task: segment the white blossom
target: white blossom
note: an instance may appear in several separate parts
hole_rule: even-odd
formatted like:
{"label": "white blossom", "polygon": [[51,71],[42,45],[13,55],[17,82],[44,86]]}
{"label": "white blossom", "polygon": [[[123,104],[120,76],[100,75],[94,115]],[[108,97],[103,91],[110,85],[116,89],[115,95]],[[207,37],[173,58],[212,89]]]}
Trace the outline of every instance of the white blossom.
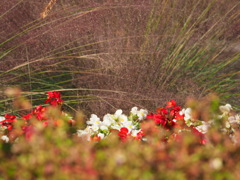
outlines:
{"label": "white blossom", "polygon": [[124,127],[128,128],[129,132],[136,128],[136,127],[133,123],[132,121],[124,121],[126,122],[122,123],[122,127]]}
{"label": "white blossom", "polygon": [[225,104],[227,105],[221,106],[219,107],[220,111],[224,114],[229,114],[232,109],[232,106],[229,104]]}
{"label": "white blossom", "polygon": [[140,109],[137,113],[137,115],[140,121],[145,119],[148,113],[148,111],[143,109]]}
{"label": "white blossom", "polygon": [[4,135],[0,137],[2,138],[1,139],[7,143],[9,142],[9,138],[5,135]]}
{"label": "white blossom", "polygon": [[102,130],[108,130],[108,127],[104,125],[101,125],[100,128]]}
{"label": "white blossom", "polygon": [[115,121],[111,116],[110,114],[106,114],[103,118],[103,120],[102,124],[109,127],[110,126],[111,126]]}
{"label": "white blossom", "polygon": [[130,112],[134,115],[136,115],[138,112],[138,108],[137,107],[133,107]]}
{"label": "white blossom", "polygon": [[98,125],[93,125],[88,128],[92,129],[95,133],[96,132],[100,129]]}
{"label": "white blossom", "polygon": [[5,119],[5,117],[1,116],[0,117],[0,121],[6,120]]}
{"label": "white blossom", "polygon": [[207,133],[207,129],[208,130],[210,126],[206,121],[205,123],[203,120],[202,125],[196,126],[196,129],[200,132],[204,134]]}
{"label": "white blossom", "polygon": [[121,128],[122,127],[118,124],[113,124],[111,127],[111,128],[119,131]]}
{"label": "white blossom", "polygon": [[240,124],[240,115],[236,114],[238,115],[232,116],[231,115],[228,119],[229,123],[234,124],[232,123]]}
{"label": "white blossom", "polygon": [[99,124],[100,126],[101,122],[99,117],[98,119],[98,116],[94,114],[92,114],[90,120],[86,122],[88,125],[94,125]]}
{"label": "white blossom", "polygon": [[128,121],[128,117],[127,116],[122,114],[123,115],[120,115],[118,119],[120,123],[124,123],[124,122]]}
{"label": "white blossom", "polygon": [[122,116],[122,112],[124,112],[120,109],[116,111],[114,115],[117,119],[121,114]]}
{"label": "white blossom", "polygon": [[98,137],[100,137],[102,139],[106,136],[102,133],[98,133]]}
{"label": "white blossom", "polygon": [[138,116],[138,120],[140,120],[140,121],[146,118],[146,117],[148,113],[148,111],[144,109],[137,110],[139,109],[137,107],[133,107],[131,110],[131,112],[133,115],[137,115]]}

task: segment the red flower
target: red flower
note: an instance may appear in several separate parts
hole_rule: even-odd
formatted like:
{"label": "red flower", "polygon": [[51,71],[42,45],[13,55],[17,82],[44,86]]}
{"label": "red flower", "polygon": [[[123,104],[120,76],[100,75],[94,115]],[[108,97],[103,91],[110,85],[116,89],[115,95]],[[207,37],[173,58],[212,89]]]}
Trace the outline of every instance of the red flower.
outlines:
{"label": "red flower", "polygon": [[27,120],[31,119],[32,118],[32,114],[30,113],[31,114],[24,115],[23,114],[22,119]]}
{"label": "red flower", "polygon": [[162,115],[165,115],[169,112],[164,108],[158,108],[157,107],[156,112]]}
{"label": "red flower", "polygon": [[129,128],[124,127],[123,126],[120,130],[121,133],[126,134],[127,134],[129,130],[127,129]]}
{"label": "red flower", "polygon": [[52,92],[48,92],[47,91],[48,95],[47,99],[43,102],[48,103],[53,106],[61,105],[61,104],[65,101],[61,100],[61,93],[59,92],[54,91]]}
{"label": "red flower", "polygon": [[171,108],[176,106],[176,101],[175,101],[171,99],[168,103],[167,101],[167,105],[166,108]]}
{"label": "red flower", "polygon": [[46,92],[48,93],[48,97],[46,101],[53,98],[56,99],[61,99],[61,93],[59,92],[54,91],[52,92]]}
{"label": "red flower", "polygon": [[136,137],[133,138],[137,139],[141,139],[146,135],[142,132],[138,132]]}
{"label": "red flower", "polygon": [[151,114],[146,116],[146,119],[153,119],[156,124],[159,125],[165,126],[167,122],[167,120],[166,116],[159,114],[155,114],[151,113]]}
{"label": "red flower", "polygon": [[[53,106],[56,106],[61,104],[65,101],[58,99],[54,100],[49,101],[49,104]],[[45,100],[45,102],[46,102],[46,101]]]}
{"label": "red flower", "polygon": [[16,116],[14,115],[5,114],[5,120],[0,121],[1,124],[2,122],[2,126],[8,127],[7,128],[8,130],[12,130],[13,126],[13,123],[17,121]]}
{"label": "red flower", "polygon": [[119,132],[118,134],[121,140],[124,142],[127,140],[128,133],[129,131],[126,127],[122,127]]}
{"label": "red flower", "polygon": [[180,106],[175,106],[174,108],[170,110],[170,115],[172,116],[176,116],[176,114],[178,114],[180,112],[181,108]]}
{"label": "red flower", "polygon": [[47,119],[45,116],[46,109],[47,108],[42,106],[42,105],[37,106],[33,111],[32,114],[36,116],[37,119],[41,121]]}
{"label": "red flower", "polygon": [[177,120],[182,120],[180,121],[184,120],[184,114],[180,115],[179,113],[176,113],[175,118]]}
{"label": "red flower", "polygon": [[167,118],[165,116],[158,114],[157,113],[154,117],[154,119],[155,123],[160,125],[165,126],[167,122]]}

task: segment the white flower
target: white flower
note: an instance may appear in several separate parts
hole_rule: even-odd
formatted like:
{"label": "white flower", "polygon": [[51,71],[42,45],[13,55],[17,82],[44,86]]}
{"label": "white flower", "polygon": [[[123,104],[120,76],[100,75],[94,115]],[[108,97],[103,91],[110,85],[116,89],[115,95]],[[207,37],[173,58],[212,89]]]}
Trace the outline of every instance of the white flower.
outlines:
{"label": "white flower", "polygon": [[141,110],[137,112],[137,115],[140,121],[145,119],[148,113],[148,111],[143,109],[139,109]]}
{"label": "white flower", "polygon": [[130,112],[134,115],[136,115],[138,112],[138,108],[137,107],[133,107]]}
{"label": "white flower", "polygon": [[139,112],[137,107],[133,107],[131,110],[131,112],[133,115],[137,115],[139,120],[141,121],[141,120],[145,119],[148,113],[148,111],[143,109],[140,109]]}
{"label": "white flower", "polygon": [[121,126],[117,124],[114,124],[110,127],[113,129],[120,131],[121,127]]}
{"label": "white flower", "polygon": [[102,139],[106,136],[102,133],[98,133],[98,137],[100,137]]}
{"label": "white flower", "polygon": [[111,116],[110,114],[106,114],[103,118],[103,120],[102,124],[109,127],[110,126],[111,126],[115,121]]}
{"label": "white flower", "polygon": [[6,120],[5,119],[5,117],[0,116],[0,121]]}
{"label": "white flower", "polygon": [[81,136],[89,134],[90,135],[94,132],[92,130],[89,126],[87,127],[83,130],[77,130],[78,137],[79,136]]}
{"label": "white flower", "polygon": [[182,114],[184,114],[184,120],[187,121],[191,119],[191,115],[192,111],[191,108],[186,108],[188,109],[183,109],[179,112]]}
{"label": "white flower", "polygon": [[236,114],[238,115],[232,116],[231,115],[228,119],[229,123],[233,124],[234,123],[240,124],[240,115]]}
{"label": "white flower", "polygon": [[96,132],[99,130],[99,126],[97,125],[93,125],[88,128],[92,129],[95,133]]}
{"label": "white flower", "polygon": [[101,123],[100,118],[98,118],[98,116],[94,114],[92,114],[90,120],[86,122],[88,125],[96,125],[96,124],[100,125]]}
{"label": "white flower", "polygon": [[99,129],[104,130],[108,130],[108,127],[104,125],[103,125],[99,127],[101,128]]}
{"label": "white flower", "polygon": [[124,123],[124,122],[128,121],[128,117],[125,115],[123,114],[118,117],[120,118],[118,118],[120,123]]}
{"label": "white flower", "polygon": [[124,112],[120,109],[116,111],[114,115],[117,119],[121,114],[122,116],[122,112]]}
{"label": "white flower", "polygon": [[136,128],[136,127],[133,123],[132,121],[127,121],[123,123],[122,122],[122,127],[124,127],[128,128],[129,132]]}
{"label": "white flower", "polygon": [[210,126],[207,122],[202,122],[203,124],[196,127],[196,129],[200,132],[204,134],[208,132],[207,131]]}
{"label": "white flower", "polygon": [[182,109],[179,114],[182,115],[184,115],[184,120],[187,125],[187,126],[191,126],[192,124],[191,120],[192,118],[191,114],[192,112],[191,108],[186,108],[188,109]]}
{"label": "white flower", "polygon": [[221,106],[219,107],[220,111],[224,114],[226,114],[230,113],[231,109],[232,111],[232,106],[229,104],[224,105],[226,106]]}
{"label": "white flower", "polygon": [[0,138],[7,143],[9,142],[9,138],[5,135],[4,135]]}

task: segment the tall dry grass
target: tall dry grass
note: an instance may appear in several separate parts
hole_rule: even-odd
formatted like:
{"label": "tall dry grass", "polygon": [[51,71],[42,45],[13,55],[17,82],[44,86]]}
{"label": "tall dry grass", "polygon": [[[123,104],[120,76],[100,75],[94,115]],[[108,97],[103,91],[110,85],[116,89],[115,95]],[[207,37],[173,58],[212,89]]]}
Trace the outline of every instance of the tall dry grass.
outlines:
{"label": "tall dry grass", "polygon": [[[61,90],[71,109],[83,109],[88,113],[104,114],[118,108],[127,109],[135,105],[152,110],[173,97],[183,105],[187,97],[192,96],[199,98],[211,92],[216,92],[222,99],[222,103],[229,102],[239,108],[239,58],[240,54],[239,47],[240,2],[236,0],[222,0],[218,1],[214,0],[139,0],[117,1],[111,0],[105,1],[87,0],[79,1],[73,0],[63,1],[41,0],[37,1],[23,0],[19,1],[15,0],[1,2],[0,11],[0,52],[1,87],[14,86],[20,86],[36,105],[40,100],[38,94],[51,90]],[[3,98],[0,106],[3,112],[8,110],[8,99]]]}

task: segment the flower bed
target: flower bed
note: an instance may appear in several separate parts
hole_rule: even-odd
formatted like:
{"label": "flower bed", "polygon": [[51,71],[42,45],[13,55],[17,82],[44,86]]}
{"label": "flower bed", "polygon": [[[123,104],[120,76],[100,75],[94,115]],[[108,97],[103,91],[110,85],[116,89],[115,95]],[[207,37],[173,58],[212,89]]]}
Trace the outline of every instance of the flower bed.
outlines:
{"label": "flower bed", "polygon": [[[48,97],[45,101],[46,105],[40,105],[32,109],[30,113],[24,114],[18,117],[8,114],[1,118],[1,139],[2,139],[0,156],[4,165],[0,169],[3,178],[8,178],[18,179],[18,173],[22,173],[23,179],[41,178],[66,179],[72,178],[83,179],[97,179],[101,178],[108,179],[177,179],[187,179],[191,178],[210,179],[234,179],[240,177],[238,169],[240,166],[239,161],[240,140],[239,130],[240,122],[239,115],[233,112],[231,105],[227,104],[223,106],[212,107],[212,112],[209,108],[214,103],[206,105],[202,102],[193,103],[191,108],[181,108],[174,100],[170,100],[165,107],[157,108],[155,113],[151,113],[144,109],[140,109],[133,107],[128,116],[120,109],[113,114],[107,114],[103,116],[102,121],[98,116],[93,113],[89,119],[78,119],[74,120],[69,114],[63,111],[62,107],[64,103],[59,92],[47,92]],[[86,122],[85,127],[79,129],[79,122]],[[204,104],[203,106],[193,107],[197,104]],[[159,177],[158,173],[163,173]],[[57,169],[61,169],[60,173]]]}

